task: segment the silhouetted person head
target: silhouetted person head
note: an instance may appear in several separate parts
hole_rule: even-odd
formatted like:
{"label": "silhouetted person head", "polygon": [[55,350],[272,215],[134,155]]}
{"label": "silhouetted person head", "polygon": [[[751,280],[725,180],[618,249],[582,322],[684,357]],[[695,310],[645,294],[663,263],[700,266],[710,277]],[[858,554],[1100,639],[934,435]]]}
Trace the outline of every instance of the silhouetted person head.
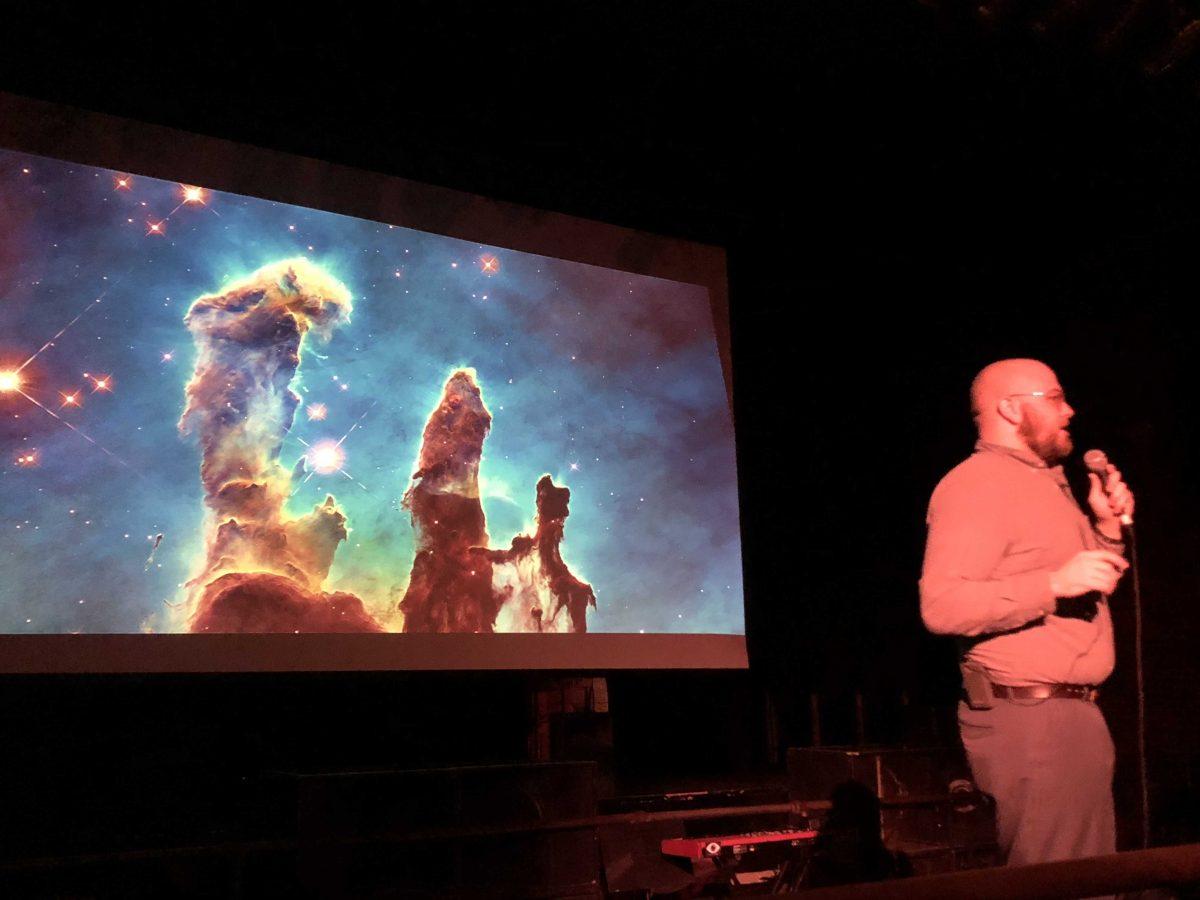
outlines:
{"label": "silhouetted person head", "polygon": [[874,792],[858,781],[846,781],[836,786],[831,797],[831,807],[817,837],[805,884],[813,887],[881,880],[910,873],[883,844],[881,832],[880,803]]}

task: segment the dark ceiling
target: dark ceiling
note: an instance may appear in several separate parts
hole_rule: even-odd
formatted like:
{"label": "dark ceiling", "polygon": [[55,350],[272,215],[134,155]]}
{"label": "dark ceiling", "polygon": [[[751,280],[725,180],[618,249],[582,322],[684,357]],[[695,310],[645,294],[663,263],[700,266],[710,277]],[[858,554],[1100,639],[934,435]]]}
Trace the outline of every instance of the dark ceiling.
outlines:
{"label": "dark ceiling", "polygon": [[[370,15],[327,8],[300,15],[225,4],[180,11],[166,4],[129,12],[16,4],[4,14],[10,40],[0,61],[0,86],[7,90],[616,222],[727,244],[763,221],[841,244],[840,228],[895,238],[905,223],[928,220],[934,230],[959,221],[1050,206],[1052,220],[1161,192],[1169,180],[1193,182],[1190,152],[1197,102],[1187,58],[1153,78],[1142,69],[1161,61],[1186,18],[1176,2],[1014,2],[975,4],[814,0],[807,3],[672,2],[491,5],[417,2]],[[1170,197],[1145,200],[1169,208]]]}

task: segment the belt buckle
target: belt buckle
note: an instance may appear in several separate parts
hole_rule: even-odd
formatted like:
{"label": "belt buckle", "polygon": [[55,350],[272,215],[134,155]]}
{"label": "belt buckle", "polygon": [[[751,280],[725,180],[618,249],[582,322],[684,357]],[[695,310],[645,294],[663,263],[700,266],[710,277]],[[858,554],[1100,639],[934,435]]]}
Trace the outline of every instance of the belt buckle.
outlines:
{"label": "belt buckle", "polygon": [[1089,685],[1079,685],[1077,686],[1072,686],[1071,694],[1085,702],[1095,704],[1098,696],[1098,689]]}

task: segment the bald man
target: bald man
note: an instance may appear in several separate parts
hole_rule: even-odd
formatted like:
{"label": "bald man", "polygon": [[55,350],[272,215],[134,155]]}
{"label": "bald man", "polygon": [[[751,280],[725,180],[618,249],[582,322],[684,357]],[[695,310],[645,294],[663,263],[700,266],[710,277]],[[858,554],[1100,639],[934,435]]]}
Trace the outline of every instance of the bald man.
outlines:
{"label": "bald man", "polygon": [[1010,866],[1115,852],[1115,826],[1112,797],[1113,743],[1096,701],[1096,687],[1111,674],[1115,657],[1108,599],[1126,568],[1119,517],[1133,512],[1134,498],[1112,465],[1103,481],[1093,473],[1087,501],[1090,517],[1076,503],[1059,464],[1073,451],[1068,425],[1074,414],[1052,369],[1036,360],[1010,359],[984,367],[971,386],[971,404],[979,435],[974,454],[945,475],[932,494],[927,517],[928,536],[920,589],[922,618],[931,632],[959,637],[965,696],[959,708],[960,732],[977,785],[996,799],[999,842]]}

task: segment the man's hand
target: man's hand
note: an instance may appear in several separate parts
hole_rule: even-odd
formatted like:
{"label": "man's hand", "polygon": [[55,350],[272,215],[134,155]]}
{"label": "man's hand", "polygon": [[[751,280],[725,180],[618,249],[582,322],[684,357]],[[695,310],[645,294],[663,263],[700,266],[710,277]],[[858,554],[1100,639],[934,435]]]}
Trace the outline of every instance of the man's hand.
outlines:
{"label": "man's hand", "polygon": [[1108,596],[1113,592],[1121,576],[1128,567],[1127,561],[1118,554],[1105,550],[1085,550],[1076,554],[1061,568],[1050,575],[1051,590],[1056,597],[1076,597],[1094,590]]}
{"label": "man's hand", "polygon": [[1096,519],[1097,527],[1107,536],[1118,541],[1121,537],[1120,518],[1127,514],[1132,517],[1134,510],[1134,497],[1122,478],[1120,471],[1109,463],[1103,482],[1097,474],[1089,473],[1090,488],[1087,501]]}

